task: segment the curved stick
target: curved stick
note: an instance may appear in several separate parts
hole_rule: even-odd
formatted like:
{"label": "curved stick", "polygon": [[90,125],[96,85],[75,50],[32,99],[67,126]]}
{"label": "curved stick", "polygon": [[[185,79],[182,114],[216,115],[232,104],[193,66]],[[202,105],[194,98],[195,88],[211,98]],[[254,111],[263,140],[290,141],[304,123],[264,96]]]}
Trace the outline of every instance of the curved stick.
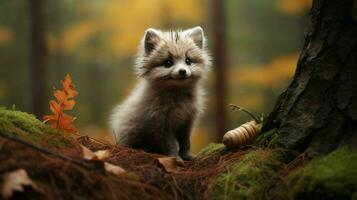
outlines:
{"label": "curved stick", "polygon": [[230,106],[232,110],[236,110],[241,111],[247,114],[252,117],[257,124],[261,123],[261,120],[256,117],[253,113],[244,108],[233,104],[229,104],[229,106]]}

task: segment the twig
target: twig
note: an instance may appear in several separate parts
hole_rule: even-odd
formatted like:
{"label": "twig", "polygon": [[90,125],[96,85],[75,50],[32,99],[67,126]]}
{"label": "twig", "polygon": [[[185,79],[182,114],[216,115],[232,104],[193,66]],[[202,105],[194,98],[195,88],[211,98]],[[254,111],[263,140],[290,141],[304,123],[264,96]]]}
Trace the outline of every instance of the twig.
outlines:
{"label": "twig", "polygon": [[230,106],[232,110],[236,110],[241,111],[247,114],[252,117],[257,124],[261,123],[261,120],[256,117],[253,113],[244,108],[233,104],[229,104],[229,106]]}
{"label": "twig", "polygon": [[111,144],[104,140],[102,141],[98,139],[91,137],[87,135],[82,135],[78,133],[71,133],[74,135],[78,136],[77,140],[78,140],[82,139],[80,138],[89,139],[98,143],[104,145],[108,146],[111,145]]}
{"label": "twig", "polygon": [[83,159],[83,161],[77,160],[54,152],[49,150],[50,149],[43,148],[30,143],[15,136],[13,136],[9,133],[6,133],[0,132],[0,137],[13,141],[17,142],[34,149],[42,153],[52,156],[71,163],[89,169],[93,169],[97,168],[91,163]]}
{"label": "twig", "polygon": [[176,180],[172,175],[171,177],[173,181],[174,185],[174,186],[180,193],[188,199],[190,200],[191,199],[190,196],[189,196],[186,194],[185,193],[178,185]]}

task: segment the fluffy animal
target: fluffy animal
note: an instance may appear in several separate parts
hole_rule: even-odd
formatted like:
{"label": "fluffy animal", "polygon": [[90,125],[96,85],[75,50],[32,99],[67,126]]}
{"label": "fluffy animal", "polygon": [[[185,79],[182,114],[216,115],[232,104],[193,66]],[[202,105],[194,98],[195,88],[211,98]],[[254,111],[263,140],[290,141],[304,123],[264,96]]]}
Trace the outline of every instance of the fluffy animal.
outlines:
{"label": "fluffy animal", "polygon": [[209,70],[210,62],[210,58],[205,47],[206,43],[202,27],[195,27],[191,29],[180,31],[170,31],[166,32],[150,28],[146,31],[141,43],[139,53],[136,59],[135,70],[138,77],[139,81],[136,87],[129,97],[120,105],[115,108],[111,117],[111,127],[116,138],[117,143],[126,146],[137,149],[142,149],[148,152],[157,153],[172,156],[179,156],[184,160],[189,160],[193,158],[189,152],[190,148],[190,134],[195,123],[203,108],[203,90],[201,85],[201,81],[206,75]]}

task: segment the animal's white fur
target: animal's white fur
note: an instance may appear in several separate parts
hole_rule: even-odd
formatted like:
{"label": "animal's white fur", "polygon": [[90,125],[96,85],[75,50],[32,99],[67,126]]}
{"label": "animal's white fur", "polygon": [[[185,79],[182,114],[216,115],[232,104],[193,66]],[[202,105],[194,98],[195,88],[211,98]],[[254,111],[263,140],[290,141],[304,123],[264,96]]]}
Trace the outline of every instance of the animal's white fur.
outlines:
{"label": "animal's white fur", "polygon": [[[135,70],[139,78],[139,82],[129,97],[120,105],[115,108],[111,117],[111,127],[114,132],[117,142],[124,145],[170,155],[187,154],[187,152],[181,152],[179,145],[184,146],[186,145],[179,134],[186,134],[190,135],[191,129],[196,120],[198,115],[203,112],[203,97],[204,93],[201,87],[200,80],[206,75],[210,65],[210,58],[205,47],[206,43],[201,26],[183,31],[165,32],[153,29],[148,29],[145,34],[142,41],[139,53],[136,60]],[[170,55],[174,61],[174,66],[166,68],[162,66],[162,61],[166,59]],[[186,79],[180,79],[179,70],[186,70]],[[195,61],[190,65],[185,63],[187,57],[191,57]],[[137,141],[138,145],[132,141]]]}

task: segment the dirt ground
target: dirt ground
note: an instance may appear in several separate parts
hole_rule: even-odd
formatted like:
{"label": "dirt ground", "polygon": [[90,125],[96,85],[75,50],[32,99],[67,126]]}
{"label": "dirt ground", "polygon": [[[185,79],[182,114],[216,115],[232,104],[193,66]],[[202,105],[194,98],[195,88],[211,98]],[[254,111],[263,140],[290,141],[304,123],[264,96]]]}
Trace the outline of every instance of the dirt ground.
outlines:
{"label": "dirt ground", "polygon": [[[189,161],[173,163],[174,169],[167,172],[164,167],[158,160],[162,155],[151,154],[143,151],[126,148],[111,144],[88,137],[80,137],[72,141],[69,147],[58,148],[58,147],[53,148],[44,140],[39,148],[29,142],[25,142],[12,138],[0,137],[0,147],[1,151],[0,158],[1,163],[0,168],[0,174],[4,174],[11,171],[21,168],[25,169],[38,186],[36,190],[29,188],[23,193],[17,192],[14,197],[24,195],[29,199],[72,199],[80,198],[115,199],[205,199],[209,198],[212,183],[212,179],[231,165],[239,160],[241,156],[250,151],[250,146],[244,149],[231,151],[223,150],[217,153],[206,156],[198,155],[193,161]],[[120,176],[109,173],[104,170],[102,161],[90,161],[83,159],[80,143],[93,151],[108,149],[111,153],[109,158],[106,161],[121,167],[128,171]],[[55,139],[53,138],[47,138],[47,142]]]}

